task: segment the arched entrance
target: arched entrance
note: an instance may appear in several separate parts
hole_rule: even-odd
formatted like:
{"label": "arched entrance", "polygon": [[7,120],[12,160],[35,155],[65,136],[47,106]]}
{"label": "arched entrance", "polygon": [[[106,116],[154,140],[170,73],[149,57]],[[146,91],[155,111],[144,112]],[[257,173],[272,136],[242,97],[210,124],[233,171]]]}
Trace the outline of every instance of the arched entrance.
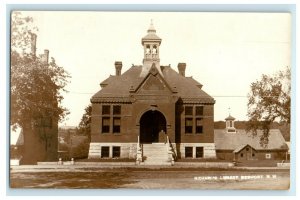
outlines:
{"label": "arched entrance", "polygon": [[166,132],[166,120],[163,114],[162,113],[158,111],[154,111],[150,110],[150,111],[145,112],[142,116],[140,120],[140,142],[143,143],[147,143],[164,142],[162,138],[164,138],[164,136],[160,136],[159,134],[163,134],[161,131],[163,130],[165,134]]}

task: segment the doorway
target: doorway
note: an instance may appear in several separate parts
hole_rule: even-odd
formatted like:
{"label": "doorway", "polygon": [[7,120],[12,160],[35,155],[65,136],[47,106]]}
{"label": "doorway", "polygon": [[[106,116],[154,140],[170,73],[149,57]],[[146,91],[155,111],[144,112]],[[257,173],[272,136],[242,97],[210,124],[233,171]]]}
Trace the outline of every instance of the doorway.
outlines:
{"label": "doorway", "polygon": [[152,110],[145,112],[142,116],[140,120],[140,142],[143,143],[153,143],[162,142],[164,141],[159,141],[160,139],[159,134],[161,134],[161,131],[165,131],[163,132],[166,133],[166,120],[164,116],[161,112],[157,111],[153,111]]}

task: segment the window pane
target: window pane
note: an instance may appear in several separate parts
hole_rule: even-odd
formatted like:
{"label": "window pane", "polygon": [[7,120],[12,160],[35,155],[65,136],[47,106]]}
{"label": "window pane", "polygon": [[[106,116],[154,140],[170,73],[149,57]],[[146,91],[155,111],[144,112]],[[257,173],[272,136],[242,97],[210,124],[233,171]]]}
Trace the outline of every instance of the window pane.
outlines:
{"label": "window pane", "polygon": [[185,133],[192,133],[193,126],[193,122],[192,118],[186,118],[185,121]]}
{"label": "window pane", "polygon": [[196,158],[202,158],[203,156],[203,147],[196,147]]}
{"label": "window pane", "polygon": [[119,127],[121,125],[121,121],[120,118],[114,118],[114,126],[118,125]]}
{"label": "window pane", "polygon": [[110,118],[103,118],[103,125],[105,126],[109,126],[110,124]]}
{"label": "window pane", "polygon": [[120,130],[121,122],[120,118],[113,118],[113,133],[120,133]]}
{"label": "window pane", "polygon": [[186,118],[185,125],[188,126],[192,126],[192,118]]}
{"label": "window pane", "polygon": [[104,118],[102,118],[102,133],[109,133],[110,122],[110,118],[106,117]]}
{"label": "window pane", "polygon": [[197,118],[196,121],[196,126],[201,126],[202,124],[202,118]]}
{"label": "window pane", "polygon": [[113,114],[116,115],[120,115],[121,113],[121,106],[120,105],[117,105],[113,106]]}
{"label": "window pane", "polygon": [[203,106],[196,106],[196,115],[203,115]]}
{"label": "window pane", "polygon": [[109,157],[109,147],[101,147],[101,158],[105,158]]}
{"label": "window pane", "polygon": [[102,108],[102,113],[103,115],[110,114],[110,106],[108,105],[103,105]]}
{"label": "window pane", "polygon": [[192,158],[193,156],[193,147],[185,147],[185,158]]}
{"label": "window pane", "polygon": [[193,107],[191,106],[185,106],[185,115],[193,115]]}
{"label": "window pane", "polygon": [[113,147],[113,158],[120,157],[120,147]]}
{"label": "window pane", "polygon": [[198,134],[203,133],[203,126],[196,126],[196,133]]}

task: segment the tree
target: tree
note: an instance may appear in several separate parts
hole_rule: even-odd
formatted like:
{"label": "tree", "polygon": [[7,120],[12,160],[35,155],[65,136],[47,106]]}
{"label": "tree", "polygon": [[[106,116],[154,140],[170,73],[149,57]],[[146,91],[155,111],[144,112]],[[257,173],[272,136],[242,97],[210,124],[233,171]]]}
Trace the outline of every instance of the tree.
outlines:
{"label": "tree", "polygon": [[262,130],[263,134],[262,134],[260,139],[261,145],[268,145],[268,139],[270,126],[272,122],[277,121],[283,123],[290,124],[290,106],[291,100],[290,96],[291,88],[291,72],[289,67],[286,67],[285,69],[278,72],[272,76],[263,74],[261,80],[251,83],[250,92],[248,95],[248,113],[249,121],[247,124],[247,132],[251,131],[255,137],[257,134],[257,130]]}
{"label": "tree", "polygon": [[85,112],[82,117],[77,129],[77,133],[81,135],[85,135],[88,136],[88,137],[90,141],[91,135],[91,129],[90,124],[91,126],[91,120],[92,108],[91,104],[89,105],[85,108]]}
{"label": "tree", "polygon": [[[48,130],[51,129],[54,123],[57,127],[57,122],[62,120],[68,114],[68,110],[61,105],[63,99],[62,92],[66,92],[65,87],[68,82],[69,74],[61,67],[57,65],[54,58],[51,58],[50,64],[44,57],[37,57],[32,50],[35,50],[35,46],[32,46],[31,39],[37,35],[33,32],[38,30],[32,26],[33,19],[30,17],[25,17],[19,12],[13,12],[11,22],[11,92],[10,107],[11,113],[10,124],[13,125],[18,124],[24,129],[24,144],[31,133],[31,141],[38,136],[38,141],[44,145],[44,149],[38,149],[47,151],[49,145],[48,140],[50,138],[55,139]],[[33,149],[35,146],[31,146]]]}

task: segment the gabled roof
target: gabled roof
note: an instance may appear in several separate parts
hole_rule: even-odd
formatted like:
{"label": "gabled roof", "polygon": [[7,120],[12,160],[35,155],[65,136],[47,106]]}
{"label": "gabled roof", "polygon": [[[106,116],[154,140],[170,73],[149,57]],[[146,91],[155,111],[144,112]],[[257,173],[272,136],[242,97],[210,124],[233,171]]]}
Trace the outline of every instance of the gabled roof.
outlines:
{"label": "gabled roof", "polygon": [[255,150],[256,149],[251,146],[252,145],[247,144],[243,144],[241,145],[232,152],[237,153],[244,149],[244,148],[248,146],[249,147]]}
{"label": "gabled roof", "polygon": [[138,87],[133,90],[133,88],[131,88],[131,92],[137,92],[142,86],[144,84],[148,81],[146,80],[152,79],[150,78],[155,77],[157,78],[151,80],[158,80],[162,83],[159,84],[162,85],[162,86],[167,88],[167,92],[168,91],[172,93],[176,93],[175,92],[169,85],[159,72],[159,71],[156,67],[154,63],[153,64],[150,69],[147,75],[139,85]]}
{"label": "gabled roof", "polygon": [[242,145],[249,145],[253,148],[257,150],[274,149],[287,149],[287,146],[283,137],[279,129],[270,129],[269,136],[269,141],[267,146],[265,147],[260,144],[260,136],[262,135],[262,131],[258,130],[257,136],[251,136],[253,135],[251,133],[247,133],[245,130],[241,129],[237,129],[235,133],[227,133],[225,129],[215,129],[214,132],[214,139],[215,145],[217,150],[231,150],[233,151],[237,149]]}
{"label": "gabled roof", "polygon": [[[111,76],[100,84],[106,83],[104,84],[107,85],[91,97],[91,103],[99,102],[108,101],[117,102],[130,102],[130,97],[132,94],[131,92],[136,90],[139,85],[148,77],[146,76],[141,78],[140,74],[142,70],[142,66],[133,66],[120,76]],[[194,103],[204,103],[213,104],[215,103],[214,99],[201,89],[202,85],[200,83],[189,77],[185,77],[180,75],[174,70],[169,66],[161,67],[163,76],[162,77],[169,87],[173,90],[177,92],[176,95],[181,98],[183,102]],[[147,73],[151,73],[150,71]]]}

